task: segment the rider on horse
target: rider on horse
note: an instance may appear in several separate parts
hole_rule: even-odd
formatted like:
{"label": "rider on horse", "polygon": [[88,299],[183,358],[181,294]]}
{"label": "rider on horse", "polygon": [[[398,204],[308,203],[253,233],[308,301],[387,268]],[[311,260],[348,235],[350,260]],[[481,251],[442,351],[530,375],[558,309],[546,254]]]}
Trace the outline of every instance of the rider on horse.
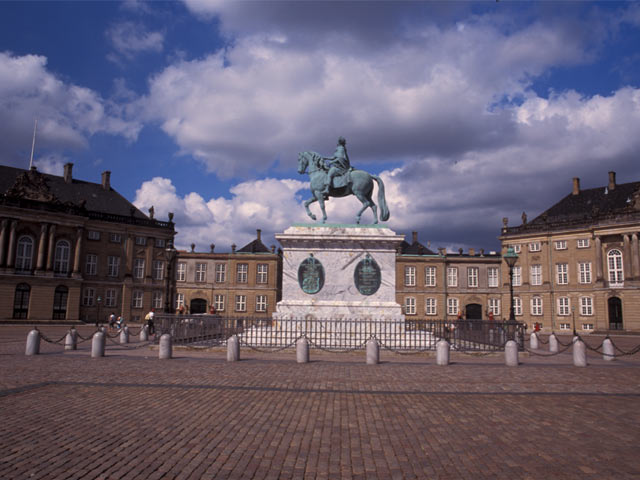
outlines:
{"label": "rider on horse", "polygon": [[324,160],[330,162],[330,167],[324,189],[321,194],[328,195],[330,187],[331,187],[333,178],[337,175],[342,175],[347,173],[350,169],[350,163],[346,148],[346,141],[344,137],[340,136],[338,142],[336,150],[333,157],[324,157]]}

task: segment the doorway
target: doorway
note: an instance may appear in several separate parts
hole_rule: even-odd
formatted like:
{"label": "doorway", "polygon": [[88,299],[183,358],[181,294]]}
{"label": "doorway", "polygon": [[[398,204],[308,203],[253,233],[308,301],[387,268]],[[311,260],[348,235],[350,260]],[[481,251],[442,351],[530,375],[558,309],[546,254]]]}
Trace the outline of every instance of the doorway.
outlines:
{"label": "doorway", "polygon": [[623,328],[622,303],[620,298],[616,297],[612,297],[608,299],[609,322],[609,330],[622,330]]}
{"label": "doorway", "polygon": [[195,314],[206,313],[207,302],[205,299],[197,298],[196,299],[192,299],[190,303],[190,312],[188,313]]}
{"label": "doorway", "polygon": [[468,320],[482,320],[482,305],[473,303],[466,305],[465,318]]}

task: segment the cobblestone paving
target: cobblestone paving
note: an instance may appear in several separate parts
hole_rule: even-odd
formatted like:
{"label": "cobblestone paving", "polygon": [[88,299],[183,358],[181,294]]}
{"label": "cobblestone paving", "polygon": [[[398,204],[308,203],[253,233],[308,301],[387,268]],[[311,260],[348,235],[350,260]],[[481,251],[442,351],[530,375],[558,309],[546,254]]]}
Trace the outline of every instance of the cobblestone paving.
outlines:
{"label": "cobblestone paving", "polygon": [[[295,364],[295,353],[264,354],[243,349],[241,362],[227,363],[225,352],[175,349],[173,360],[158,360],[155,348],[123,348],[108,342],[105,358],[90,359],[90,342],[82,343],[78,351],[64,353],[59,345],[43,343],[40,356],[24,357],[27,327],[0,327],[0,479],[173,479],[228,478],[409,479],[570,479],[575,478],[638,479],[640,470],[640,354],[608,363],[591,354],[589,368],[573,368],[570,352],[547,358],[522,354],[519,368],[507,368],[501,355],[473,356],[454,353],[450,367],[437,367],[433,355],[402,356],[384,352],[381,365],[364,365],[364,351],[351,354],[311,353],[311,364]],[[42,327],[42,331],[54,341],[63,335],[64,328]],[[624,349],[640,344],[640,337],[614,339]],[[83,328],[81,334],[88,337],[93,329]]]}

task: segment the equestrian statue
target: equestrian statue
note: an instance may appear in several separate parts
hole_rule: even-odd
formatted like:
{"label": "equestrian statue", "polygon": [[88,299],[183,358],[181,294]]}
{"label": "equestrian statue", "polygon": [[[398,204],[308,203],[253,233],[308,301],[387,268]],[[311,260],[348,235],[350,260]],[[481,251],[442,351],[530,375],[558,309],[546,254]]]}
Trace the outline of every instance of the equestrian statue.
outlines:
{"label": "equestrian statue", "polygon": [[298,170],[300,174],[308,173],[310,178],[310,187],[313,197],[303,203],[307,213],[314,221],[317,217],[309,210],[309,204],[318,201],[323,215],[322,223],[326,223],[327,215],[325,209],[325,201],[332,197],[343,197],[354,194],[363,205],[356,215],[356,224],[360,223],[362,213],[368,208],[372,209],[374,217],[374,224],[378,224],[378,208],[372,199],[373,187],[373,179],[378,183],[378,203],[380,207],[380,220],[387,221],[390,215],[385,198],[383,181],[378,176],[351,167],[346,148],[346,140],[340,136],[335,153],[332,157],[324,157],[314,152],[306,151],[298,154]]}

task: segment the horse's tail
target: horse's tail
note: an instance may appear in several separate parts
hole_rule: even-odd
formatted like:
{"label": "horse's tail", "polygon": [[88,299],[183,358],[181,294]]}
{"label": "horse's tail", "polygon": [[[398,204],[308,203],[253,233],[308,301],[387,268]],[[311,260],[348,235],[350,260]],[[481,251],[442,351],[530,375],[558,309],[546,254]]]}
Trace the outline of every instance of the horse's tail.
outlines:
{"label": "horse's tail", "polygon": [[388,207],[386,203],[385,195],[384,184],[381,178],[375,175],[371,174],[371,177],[377,182],[378,186],[378,205],[380,209],[380,221],[386,221],[390,218],[390,213]]}

